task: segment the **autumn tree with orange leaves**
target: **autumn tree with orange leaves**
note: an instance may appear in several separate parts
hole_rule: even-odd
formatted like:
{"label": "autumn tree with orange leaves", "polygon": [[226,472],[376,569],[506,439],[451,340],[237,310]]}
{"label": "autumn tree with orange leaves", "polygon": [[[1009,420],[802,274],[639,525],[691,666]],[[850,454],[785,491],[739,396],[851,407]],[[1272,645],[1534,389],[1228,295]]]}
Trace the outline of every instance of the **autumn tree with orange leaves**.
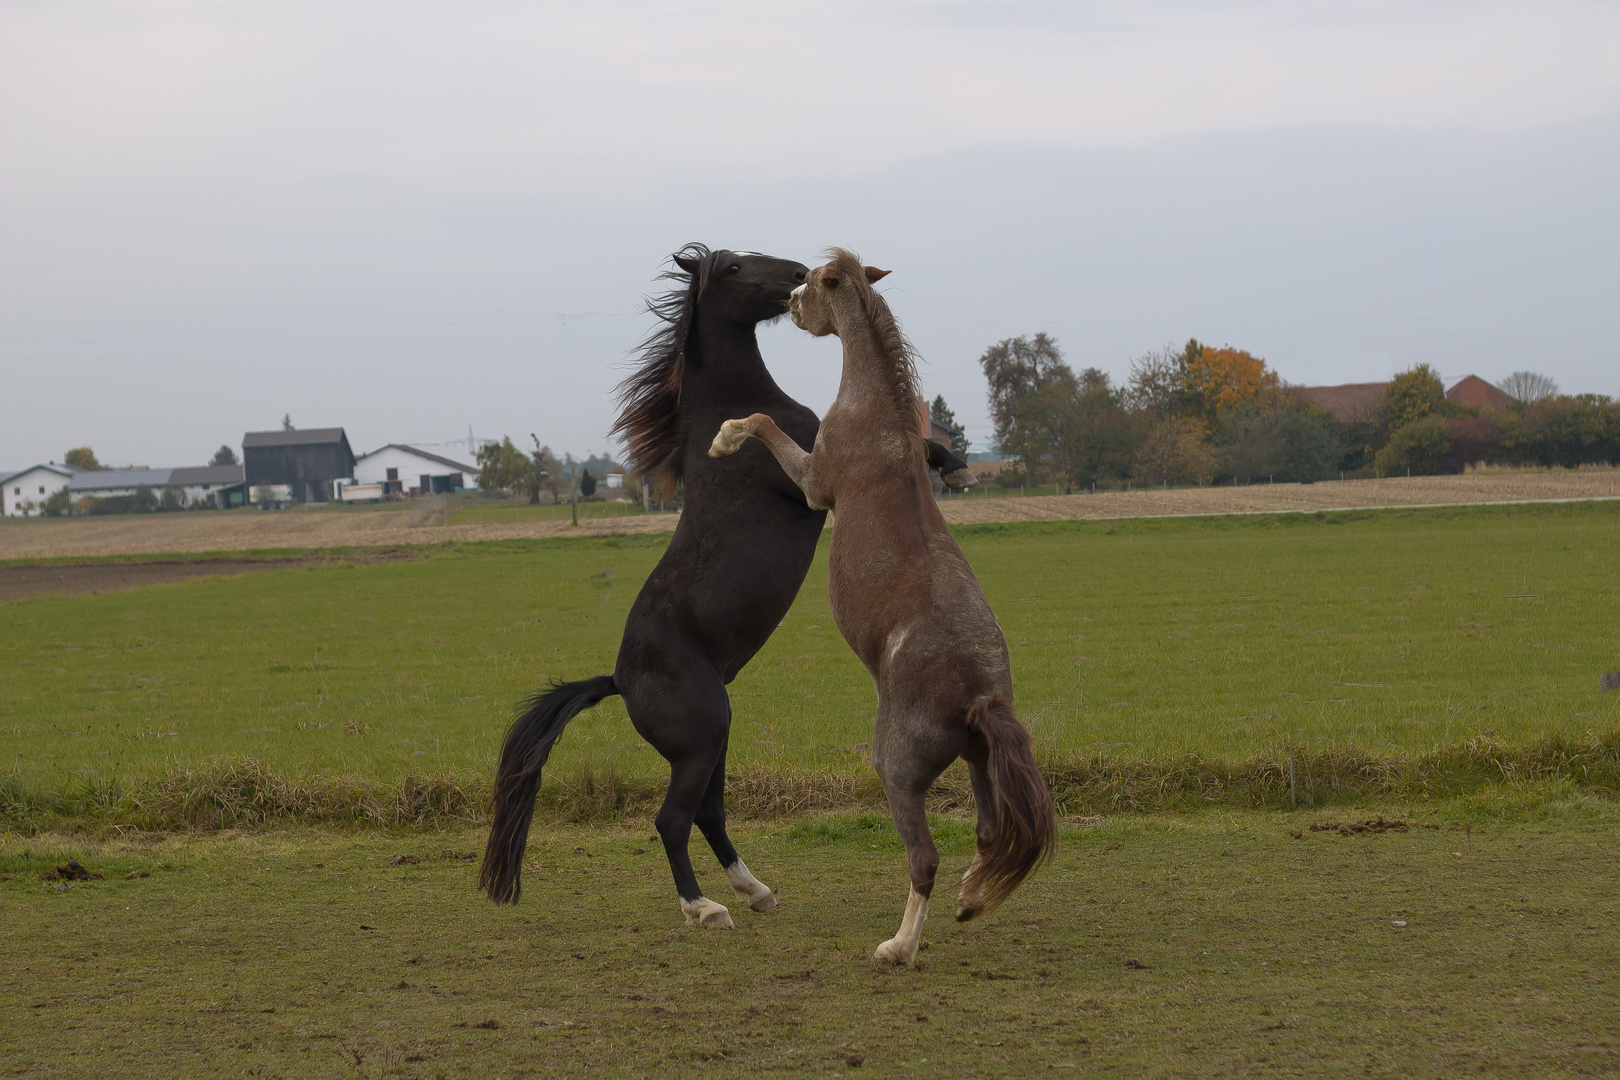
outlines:
{"label": "autumn tree with orange leaves", "polygon": [[1264,405],[1281,390],[1281,382],[1276,373],[1268,369],[1265,361],[1244,350],[1229,347],[1213,348],[1203,346],[1187,359],[1184,390],[1189,410],[1209,424],[1214,424],[1220,410],[1252,402]]}

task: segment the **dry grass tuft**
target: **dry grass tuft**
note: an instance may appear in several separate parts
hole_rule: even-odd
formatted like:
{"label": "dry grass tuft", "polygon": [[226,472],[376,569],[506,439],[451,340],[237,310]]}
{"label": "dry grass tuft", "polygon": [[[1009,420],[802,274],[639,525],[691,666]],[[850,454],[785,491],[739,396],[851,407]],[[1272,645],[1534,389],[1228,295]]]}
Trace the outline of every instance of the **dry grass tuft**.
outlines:
{"label": "dry grass tuft", "polygon": [[[1620,734],[1619,730],[1576,738],[1552,736],[1516,745],[1485,737],[1424,753],[1379,754],[1369,751],[1295,748],[1234,762],[1192,755],[1160,760],[1123,761],[1100,755],[1041,763],[1060,813],[1066,815],[1164,810],[1223,803],[1259,807],[1310,806],[1368,798],[1437,798],[1469,794],[1492,786],[1525,787],[1562,783],[1609,795],[1620,795]],[[115,782],[84,783],[58,791],[29,788],[16,773],[0,779],[0,820],[25,832],[71,824],[166,829],[224,829],[275,823],[397,825],[479,824],[487,819],[490,796],[486,777],[408,774],[396,783],[327,775],[289,777],[246,757]],[[785,765],[747,765],[728,779],[728,809],[738,818],[778,818],[845,809],[881,809],[886,805],[880,783],[867,766],[854,763],[815,770]],[[548,773],[537,807],[543,819],[582,821],[644,816],[653,813],[664,797],[664,781],[658,776],[623,777],[611,768],[582,766],[571,773]],[[959,763],[939,778],[929,800],[934,813],[966,812],[973,804],[965,769]]]}

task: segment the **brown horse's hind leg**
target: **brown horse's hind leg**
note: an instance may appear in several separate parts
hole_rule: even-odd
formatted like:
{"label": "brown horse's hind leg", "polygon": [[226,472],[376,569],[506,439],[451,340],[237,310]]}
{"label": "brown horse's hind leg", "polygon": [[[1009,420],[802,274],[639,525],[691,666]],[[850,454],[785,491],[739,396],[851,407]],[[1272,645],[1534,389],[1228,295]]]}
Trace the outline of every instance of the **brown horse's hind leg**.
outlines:
{"label": "brown horse's hind leg", "polygon": [[907,966],[914,966],[939,861],[939,857],[928,828],[924,802],[927,785],[919,789],[909,787],[899,790],[885,781],[893,819],[907,852],[910,886],[904,917],[896,935],[878,946],[872,958],[876,961]]}
{"label": "brown horse's hind leg", "polygon": [[976,807],[976,852],[964,872],[955,917],[958,922],[969,921],[977,915],[983,907],[984,895],[983,882],[980,871],[984,858],[983,854],[990,846],[994,833],[997,808],[993,788],[988,774],[984,768],[984,747],[982,737],[975,735],[970,738],[968,747],[963,756],[967,763]]}

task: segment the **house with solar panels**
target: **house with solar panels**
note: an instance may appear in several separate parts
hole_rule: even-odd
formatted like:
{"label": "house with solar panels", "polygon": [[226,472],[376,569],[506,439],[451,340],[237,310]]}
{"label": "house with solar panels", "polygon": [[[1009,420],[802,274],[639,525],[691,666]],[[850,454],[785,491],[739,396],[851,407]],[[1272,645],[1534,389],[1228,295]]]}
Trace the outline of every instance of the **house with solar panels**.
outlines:
{"label": "house with solar panels", "polygon": [[246,495],[243,466],[238,465],[168,468],[136,468],[75,471],[67,482],[71,500],[76,504],[83,498],[109,499],[134,497],[144,489],[174,508],[210,503],[221,509],[244,505]]}

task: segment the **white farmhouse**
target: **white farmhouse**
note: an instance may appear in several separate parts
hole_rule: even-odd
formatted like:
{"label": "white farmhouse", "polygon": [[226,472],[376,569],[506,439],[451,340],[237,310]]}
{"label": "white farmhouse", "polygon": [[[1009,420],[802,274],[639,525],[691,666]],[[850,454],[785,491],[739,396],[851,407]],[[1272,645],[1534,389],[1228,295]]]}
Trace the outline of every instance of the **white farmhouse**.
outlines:
{"label": "white farmhouse", "polygon": [[43,514],[45,500],[67,485],[78,470],[72,466],[46,463],[6,476],[3,481],[3,490],[0,494],[0,512],[5,516],[38,516]]}
{"label": "white farmhouse", "polygon": [[438,444],[388,444],[355,459],[354,482],[360,485],[382,485],[384,494],[424,494],[451,493],[476,486],[480,466],[453,456]]}

